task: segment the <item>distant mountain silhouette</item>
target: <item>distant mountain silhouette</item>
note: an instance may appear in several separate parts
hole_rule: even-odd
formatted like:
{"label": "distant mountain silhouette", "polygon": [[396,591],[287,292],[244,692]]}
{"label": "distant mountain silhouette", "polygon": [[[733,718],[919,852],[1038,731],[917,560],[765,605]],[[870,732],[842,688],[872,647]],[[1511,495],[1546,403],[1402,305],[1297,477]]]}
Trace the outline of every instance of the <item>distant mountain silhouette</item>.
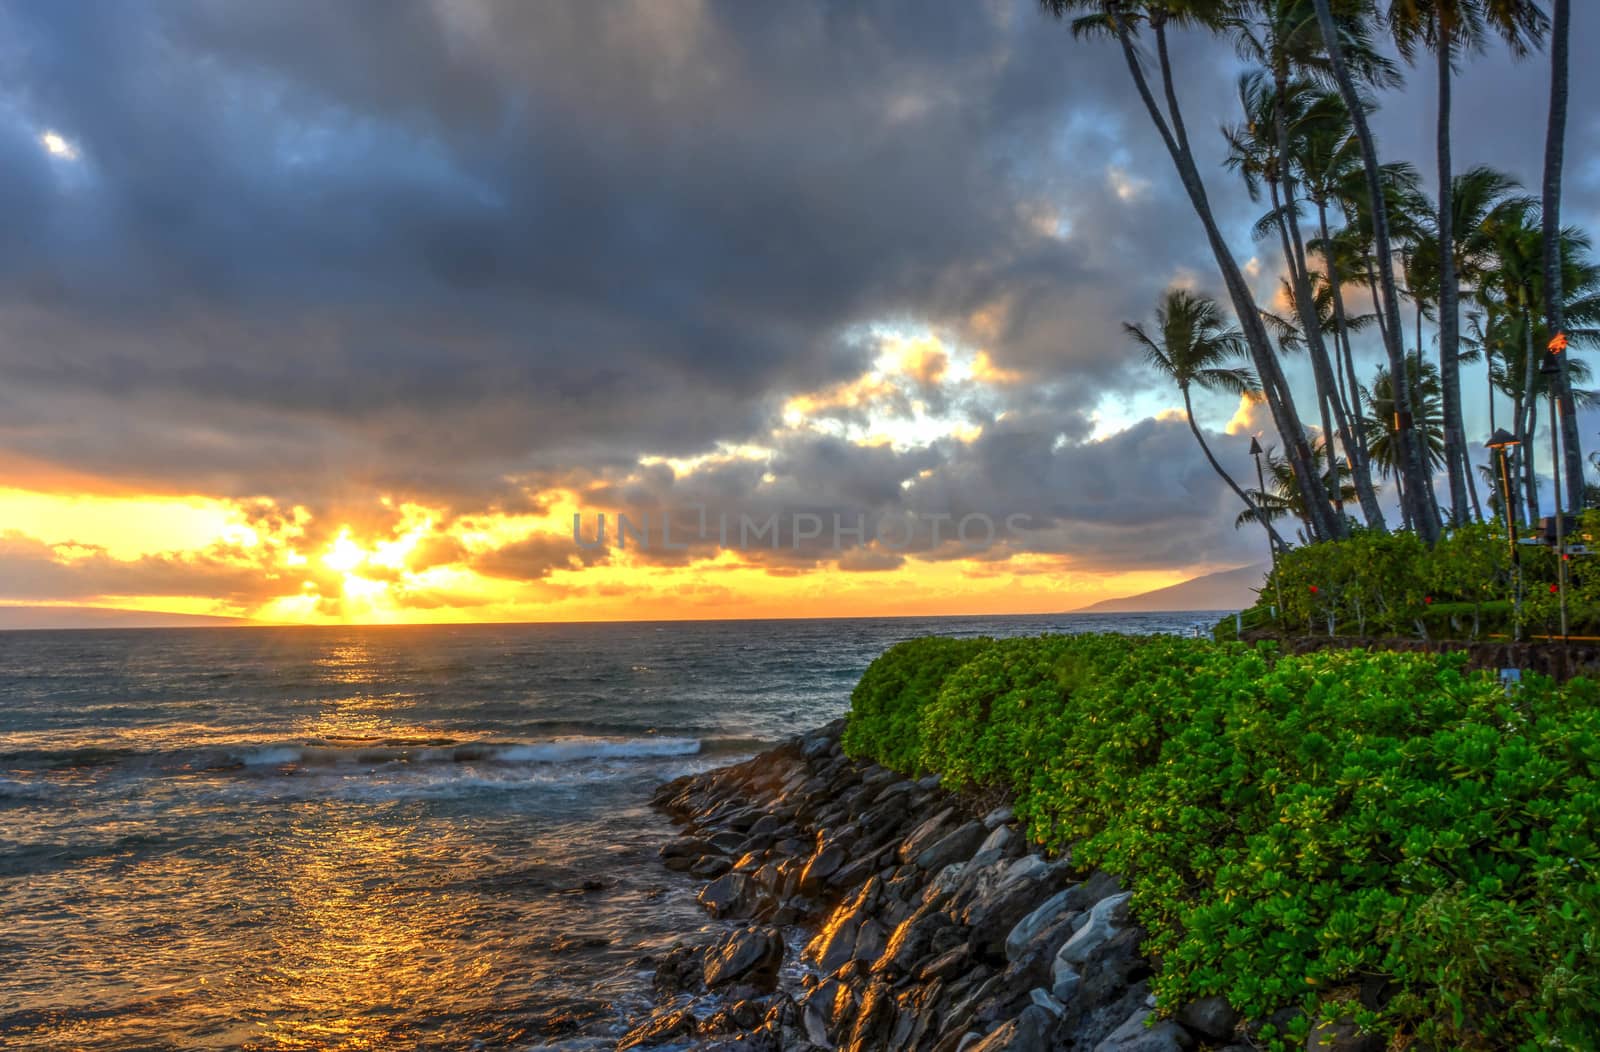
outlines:
{"label": "distant mountain silhouette", "polygon": [[244,619],[121,609],[62,606],[0,606],[0,630],[183,627],[224,626],[252,623]]}
{"label": "distant mountain silhouette", "polygon": [[1121,613],[1136,613],[1199,610],[1236,611],[1248,608],[1256,602],[1256,590],[1261,588],[1270,564],[1256,564],[1201,576],[1179,584],[1136,595],[1102,601],[1079,609],[1074,612]]}

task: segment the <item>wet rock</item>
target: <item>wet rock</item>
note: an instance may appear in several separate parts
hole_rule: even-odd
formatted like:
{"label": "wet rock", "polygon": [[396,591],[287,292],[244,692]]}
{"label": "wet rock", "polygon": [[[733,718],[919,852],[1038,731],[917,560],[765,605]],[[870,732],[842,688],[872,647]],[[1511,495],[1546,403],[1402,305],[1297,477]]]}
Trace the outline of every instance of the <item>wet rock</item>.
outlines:
{"label": "wet rock", "polygon": [[821,848],[809,861],[800,875],[799,887],[802,892],[813,893],[821,889],[826,879],[844,865],[849,858],[844,846],[837,842],[832,842]]}
{"label": "wet rock", "polygon": [[659,997],[670,998],[682,992],[695,992],[704,988],[704,976],[703,972],[704,952],[702,947],[681,945],[672,948],[658,962],[653,979],[653,988]]}
{"label": "wet rock", "polygon": [[687,1007],[657,1014],[627,1033],[617,1045],[619,1051],[640,1047],[662,1044],[693,1032],[696,1024],[695,1016]]}
{"label": "wet rock", "polygon": [[763,904],[763,897],[760,887],[749,875],[740,873],[728,873],[707,884],[698,897],[698,901],[714,917],[739,919],[754,916]]}
{"label": "wet rock", "polygon": [[925,907],[898,925],[891,935],[883,953],[871,969],[876,973],[888,973],[892,975],[908,974],[927,956],[936,932],[955,923],[944,914]]}
{"label": "wet rock", "polygon": [[886,1040],[893,1028],[897,1012],[894,997],[887,983],[880,980],[869,984],[857,1010],[855,1023],[844,1046],[850,1052],[878,1052],[889,1047]]}
{"label": "wet rock", "polygon": [[1170,1020],[1163,1020],[1147,1025],[1153,1013],[1147,1008],[1141,1008],[1095,1046],[1095,1052],[1185,1052],[1195,1044],[1194,1038],[1181,1026]]}
{"label": "wet rock", "polygon": [[704,972],[706,986],[713,989],[736,982],[747,983],[759,989],[771,990],[775,985],[783,954],[783,942],[778,932],[752,927],[733,932],[706,953]]}
{"label": "wet rock", "polygon": [[689,868],[689,873],[696,878],[709,880],[714,879],[730,871],[733,867],[733,863],[728,859],[722,856],[709,855],[699,859]]}

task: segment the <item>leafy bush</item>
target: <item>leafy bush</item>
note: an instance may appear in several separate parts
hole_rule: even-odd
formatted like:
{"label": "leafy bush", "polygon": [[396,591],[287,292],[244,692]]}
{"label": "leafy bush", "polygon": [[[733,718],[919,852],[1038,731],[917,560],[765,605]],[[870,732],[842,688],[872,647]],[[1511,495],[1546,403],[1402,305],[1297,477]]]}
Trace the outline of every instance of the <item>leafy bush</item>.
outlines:
{"label": "leafy bush", "polygon": [[843,738],[843,747],[853,755],[872,756],[885,765],[908,773],[923,767],[923,747],[921,739],[921,710],[932,700],[947,676],[994,643],[990,638],[962,639],[928,637],[903,642],[889,649],[871,664],[852,692],[851,714]]}
{"label": "leafy bush", "polygon": [[[1340,651],[1281,658],[1274,649],[1182,639],[1079,636],[1006,641],[971,650],[969,659],[894,695],[867,691],[874,708],[852,709],[846,748],[906,770],[937,769],[951,785],[996,785],[1012,789],[1031,836],[1124,878],[1160,968],[1155,985],[1164,1007],[1219,993],[1257,1021],[1288,1005],[1305,1009],[1298,1021],[1266,1043],[1302,1039],[1318,1017],[1353,1017],[1374,1031],[1443,1048],[1600,1048],[1600,1024],[1588,1007],[1600,1001],[1600,689],[1581,679],[1561,687],[1535,676],[1512,698],[1488,674],[1467,674],[1459,656]],[[905,741],[886,731],[916,719],[921,753],[889,753],[864,743]],[[1380,1003],[1360,1003],[1362,982],[1385,990]],[[881,660],[902,667],[906,659],[892,651]],[[1404,603],[1403,583],[1387,599]]]}
{"label": "leafy bush", "polygon": [[[1551,548],[1519,544],[1516,564],[1502,526],[1473,524],[1453,529],[1430,550],[1411,533],[1378,533],[1356,529],[1348,539],[1304,546],[1282,553],[1263,585],[1257,605],[1243,616],[1248,628],[1271,624],[1288,633],[1345,634],[1367,637],[1479,638],[1492,633],[1549,634],[1558,627],[1557,562]],[[1569,558],[1568,621],[1573,631],[1600,631],[1600,555]],[[1575,541],[1600,539],[1600,513],[1587,512],[1580,520]],[[1217,640],[1234,637],[1232,618],[1216,626]]]}

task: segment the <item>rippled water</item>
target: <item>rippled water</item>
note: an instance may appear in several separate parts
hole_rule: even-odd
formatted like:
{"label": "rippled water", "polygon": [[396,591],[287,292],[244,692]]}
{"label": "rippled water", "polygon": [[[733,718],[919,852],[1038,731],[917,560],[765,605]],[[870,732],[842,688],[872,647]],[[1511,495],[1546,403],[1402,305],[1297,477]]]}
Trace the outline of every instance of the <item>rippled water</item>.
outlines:
{"label": "rippled water", "polygon": [[708,923],[694,905],[694,886],[654,862],[667,825],[646,806],[660,780],[724,762],[842,713],[861,669],[892,641],[926,633],[1009,635],[1063,630],[1188,631],[1201,614],[1049,617],[336,629],[229,629],[0,633],[0,1048],[116,1050],[189,1049],[612,1048],[620,1022],[649,999],[640,956]]}

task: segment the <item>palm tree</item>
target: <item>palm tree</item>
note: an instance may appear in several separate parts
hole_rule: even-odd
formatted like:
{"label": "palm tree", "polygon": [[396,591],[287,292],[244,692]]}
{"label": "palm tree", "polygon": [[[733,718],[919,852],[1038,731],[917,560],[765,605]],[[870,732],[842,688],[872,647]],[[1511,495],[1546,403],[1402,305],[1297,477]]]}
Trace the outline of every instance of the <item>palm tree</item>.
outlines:
{"label": "palm tree", "polygon": [[[1267,490],[1253,489],[1247,491],[1255,506],[1239,513],[1235,520],[1235,528],[1264,520],[1266,525],[1289,516],[1296,517],[1308,531],[1307,518],[1299,496],[1292,470],[1285,460],[1272,449],[1266,452],[1267,465],[1265,474],[1268,486]],[[1323,483],[1330,491],[1340,494],[1345,503],[1355,502],[1354,488],[1351,482],[1348,462],[1341,458],[1330,467],[1328,443],[1319,438],[1311,443],[1316,466]]]}
{"label": "palm tree", "polygon": [[[1571,8],[1570,0],[1554,0],[1551,34],[1551,88],[1543,182],[1543,261],[1546,291],[1546,322],[1549,333],[1561,332],[1565,329],[1560,226],[1564,156],[1568,103],[1568,77]],[[1580,436],[1570,377],[1563,356],[1559,393],[1562,406],[1561,420],[1565,450],[1566,491],[1569,501],[1569,510],[1576,511],[1585,490]]]}
{"label": "palm tree", "polygon": [[[1401,374],[1405,368],[1397,288],[1395,282],[1383,177],[1367,115],[1367,105],[1358,88],[1353,70],[1344,53],[1344,35],[1328,0],[1313,0],[1316,17],[1335,82],[1350,114],[1361,150],[1376,258],[1376,269],[1381,297],[1382,330],[1390,369]],[[1420,536],[1431,546],[1440,536],[1430,478],[1426,475],[1421,447],[1412,432],[1413,410],[1405,384],[1397,389],[1396,414],[1402,424],[1397,433],[1400,475],[1411,484],[1403,486],[1403,508]]]}
{"label": "palm tree", "polygon": [[1385,367],[1378,367],[1370,387],[1360,392],[1368,410],[1367,452],[1382,477],[1393,477],[1402,489],[1410,483],[1403,470],[1403,450],[1400,431],[1396,428],[1395,413],[1401,391],[1407,393],[1415,414],[1414,435],[1420,439],[1430,471],[1442,466],[1445,457],[1442,413],[1438,369],[1431,363],[1414,358],[1406,361],[1408,382],[1398,388],[1393,381],[1393,373]]}
{"label": "palm tree", "polygon": [[[1223,132],[1231,147],[1228,164],[1240,170],[1252,199],[1258,199],[1263,181],[1269,186],[1272,209],[1263,227],[1276,230],[1289,274],[1289,301],[1295,305],[1313,373],[1324,434],[1338,436],[1347,449],[1356,447],[1356,438],[1345,406],[1338,396],[1339,387],[1321,326],[1313,308],[1314,296],[1307,273],[1305,247],[1297,219],[1300,208],[1292,159],[1308,118],[1307,110],[1317,97],[1309,82],[1289,80],[1285,71],[1270,78],[1260,70],[1245,73],[1239,81],[1239,95],[1245,114],[1245,123]],[[1277,37],[1284,29],[1270,22],[1259,40],[1255,22],[1237,19],[1240,52],[1267,57],[1286,71],[1287,59]],[[1357,461],[1355,484],[1365,520],[1372,528],[1383,529],[1382,512],[1363,461]],[[1304,8],[1304,0],[1275,0],[1278,13]]]}
{"label": "palm tree", "polygon": [[[1489,28],[1501,35],[1518,55],[1543,35],[1545,19],[1530,0],[1389,0],[1387,19],[1401,56],[1413,62],[1420,45],[1433,51],[1436,62],[1438,102],[1436,132],[1439,196],[1436,216],[1438,241],[1446,246],[1455,244],[1454,223],[1451,118],[1453,72],[1458,59],[1469,51],[1482,49]],[[1459,367],[1460,333],[1459,289],[1453,252],[1438,253],[1438,306],[1441,374],[1447,463],[1451,486],[1452,518],[1459,522],[1466,519],[1466,453],[1462,417]]]}
{"label": "palm tree", "polygon": [[[1040,0],[1044,11],[1059,19],[1078,12],[1090,12],[1072,21],[1074,37],[1102,35],[1116,39],[1138,94],[1171,159],[1198,218],[1202,224],[1248,346],[1251,359],[1262,381],[1266,402],[1285,445],[1312,522],[1313,536],[1323,540],[1344,535],[1344,523],[1336,520],[1311,462],[1312,455],[1291,393],[1256,307],[1250,287],[1216,220],[1187,134],[1173,76],[1166,31],[1169,24],[1217,28],[1234,7],[1234,0],[1185,0],[1179,4],[1144,0]],[[1133,39],[1140,26],[1148,26],[1155,41],[1159,76],[1166,107],[1156,99]]]}
{"label": "palm tree", "polygon": [[[1255,375],[1244,367],[1229,367],[1223,363],[1248,355],[1248,346],[1241,331],[1228,325],[1216,300],[1173,287],[1164,294],[1156,312],[1156,333],[1153,338],[1140,324],[1124,323],[1124,331],[1144,352],[1147,363],[1176,383],[1181,393],[1189,425],[1209,464],[1250,510],[1255,507],[1249,497],[1217,461],[1195,419],[1191,396],[1192,387],[1241,395],[1259,395],[1262,389]],[[1267,528],[1273,545],[1283,546],[1282,539],[1267,521]]]}

